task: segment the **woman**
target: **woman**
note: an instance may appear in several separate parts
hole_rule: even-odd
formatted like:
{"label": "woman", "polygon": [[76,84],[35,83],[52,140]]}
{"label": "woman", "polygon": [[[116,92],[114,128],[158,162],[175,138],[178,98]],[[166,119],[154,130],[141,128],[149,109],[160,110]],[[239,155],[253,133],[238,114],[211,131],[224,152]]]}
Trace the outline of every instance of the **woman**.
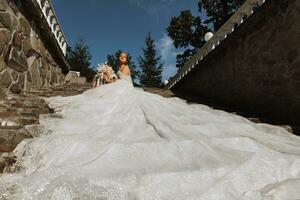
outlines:
{"label": "woman", "polygon": [[118,73],[120,78],[123,74],[129,76],[131,75],[130,70],[127,64],[127,54],[123,52],[122,52],[119,57],[119,69]]}
{"label": "woman", "polygon": [[0,199],[102,199],[131,200],[136,199],[155,200],[159,199],[186,200],[198,199],[213,200],[230,200],[234,199],[245,200],[300,199],[300,139],[281,128],[265,124],[255,124],[242,117],[217,110],[198,104],[188,105],[185,101],[178,98],[164,98],[158,95],[147,93],[142,90],[133,87],[128,66],[125,65],[127,59],[126,54],[121,54],[119,72],[121,79],[110,84],[103,85],[102,90],[94,89],[90,90],[80,95],[69,97],[58,97],[46,99],[51,107],[57,110],[56,116],[43,117],[40,121],[42,134],[40,137],[23,141],[14,152],[18,159],[17,165],[21,170],[15,174],[5,174],[0,179]]}

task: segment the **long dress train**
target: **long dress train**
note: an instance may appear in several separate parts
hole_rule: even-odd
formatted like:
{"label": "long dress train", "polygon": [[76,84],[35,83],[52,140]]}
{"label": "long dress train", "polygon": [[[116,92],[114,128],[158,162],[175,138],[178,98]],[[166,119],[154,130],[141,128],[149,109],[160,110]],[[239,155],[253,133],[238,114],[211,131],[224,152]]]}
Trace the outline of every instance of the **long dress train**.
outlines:
{"label": "long dress train", "polygon": [[242,117],[217,110],[212,109],[204,105],[196,104],[188,105],[184,100],[177,98],[164,98],[158,95],[147,93],[140,89],[133,87],[130,76],[123,75],[122,80],[90,90],[80,95],[69,97],[56,97],[46,99],[50,106],[56,110],[57,116],[43,117],[40,121],[43,132],[42,136],[32,139],[24,140],[14,151],[18,158],[17,164],[22,168],[17,174],[5,174],[0,177],[0,199],[10,199],[63,200],[68,199],[135,200],[139,199],[148,200],[186,200],[190,199],[217,200],[241,200],[300,199],[300,138],[289,133],[281,128],[265,124],[255,124]]}

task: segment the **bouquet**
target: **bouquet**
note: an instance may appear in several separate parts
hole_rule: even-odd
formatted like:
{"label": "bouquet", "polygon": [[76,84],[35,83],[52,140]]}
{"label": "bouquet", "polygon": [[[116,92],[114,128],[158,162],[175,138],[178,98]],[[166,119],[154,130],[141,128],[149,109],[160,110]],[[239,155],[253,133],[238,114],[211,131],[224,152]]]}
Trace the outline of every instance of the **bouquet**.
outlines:
{"label": "bouquet", "polygon": [[99,87],[101,85],[113,82],[118,78],[113,69],[109,65],[105,64],[98,64],[97,73],[94,78],[93,82],[93,86],[95,87]]}

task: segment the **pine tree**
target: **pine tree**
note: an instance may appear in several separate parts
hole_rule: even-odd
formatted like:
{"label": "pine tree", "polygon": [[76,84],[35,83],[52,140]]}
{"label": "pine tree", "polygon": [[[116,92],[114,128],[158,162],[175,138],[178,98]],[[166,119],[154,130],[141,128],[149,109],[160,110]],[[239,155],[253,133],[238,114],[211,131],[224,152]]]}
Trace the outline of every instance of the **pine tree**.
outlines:
{"label": "pine tree", "polygon": [[168,35],[173,41],[174,46],[177,48],[183,48],[186,50],[181,54],[177,54],[177,62],[176,66],[179,68],[183,67],[186,62],[192,57],[205,42],[204,40],[204,36],[209,30],[202,22],[200,18],[193,16],[190,10],[183,10],[178,17],[172,17],[170,24],[167,28]]}
{"label": "pine tree", "polygon": [[[129,53],[125,53],[127,54],[127,61],[126,65],[128,65],[130,69],[131,73],[131,75],[134,85],[137,85],[137,79],[139,75],[139,71],[137,67],[133,61],[131,55]],[[114,55],[107,55],[107,64],[112,67],[115,72],[116,74],[119,68],[119,57],[122,52],[125,52],[121,50],[117,50]]]}
{"label": "pine tree", "polygon": [[140,82],[141,85],[147,87],[162,87],[162,67],[163,65],[164,64],[160,63],[160,59],[161,58],[156,56],[156,51],[154,41],[152,38],[150,33],[149,32],[145,40],[146,45],[146,49],[142,49],[143,51],[143,57],[141,56],[140,55],[138,59],[141,71],[140,74],[139,78]]}
{"label": "pine tree", "polygon": [[198,5],[200,13],[201,12],[205,11],[209,19],[204,22],[207,24],[213,24],[214,28],[214,30],[218,30],[231,16],[246,0],[199,0]]}
{"label": "pine tree", "polygon": [[71,70],[75,71],[79,71],[81,75],[87,78],[87,81],[91,81],[93,78],[95,74],[95,71],[91,68],[90,68],[92,56],[89,50],[89,48],[85,43],[85,42],[81,37],[75,44],[73,48],[69,47],[68,47],[67,51],[67,55],[66,57],[71,67]]}

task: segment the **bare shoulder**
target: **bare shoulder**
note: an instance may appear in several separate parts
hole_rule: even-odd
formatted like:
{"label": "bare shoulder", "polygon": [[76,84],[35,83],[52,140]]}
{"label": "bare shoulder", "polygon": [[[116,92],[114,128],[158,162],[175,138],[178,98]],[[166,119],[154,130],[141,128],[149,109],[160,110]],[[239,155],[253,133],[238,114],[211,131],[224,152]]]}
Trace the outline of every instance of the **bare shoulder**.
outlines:
{"label": "bare shoulder", "polygon": [[125,70],[126,68],[129,72],[130,71],[130,67],[128,65],[124,65],[126,66]]}
{"label": "bare shoulder", "polygon": [[126,65],[124,69],[124,73],[128,75],[130,75],[131,74],[130,69],[128,65]]}

